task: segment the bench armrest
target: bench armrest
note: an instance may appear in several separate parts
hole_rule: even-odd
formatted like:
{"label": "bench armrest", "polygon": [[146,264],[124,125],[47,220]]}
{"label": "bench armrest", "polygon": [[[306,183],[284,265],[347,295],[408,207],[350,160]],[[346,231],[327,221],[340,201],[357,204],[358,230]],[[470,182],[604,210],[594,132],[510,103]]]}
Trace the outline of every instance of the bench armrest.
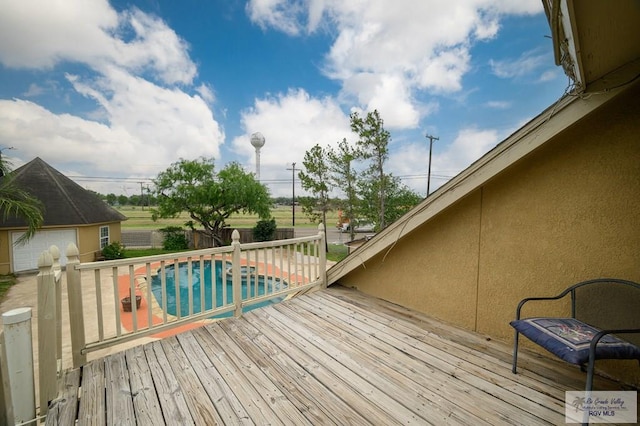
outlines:
{"label": "bench armrest", "polygon": [[523,299],[518,303],[516,311],[516,320],[520,320],[521,310],[525,303],[532,301],[542,301],[557,300],[562,298],[567,295],[571,291],[568,289],[555,296],[545,297],[530,297]]}
{"label": "bench armrest", "polygon": [[[591,391],[593,384],[593,377],[595,366],[595,358],[596,350],[598,342],[605,336],[609,334],[640,334],[640,329],[618,329],[614,330],[603,330],[597,333],[592,339],[590,343],[588,363],[587,369],[587,373],[586,391]],[[638,361],[640,362],[640,358]]]}

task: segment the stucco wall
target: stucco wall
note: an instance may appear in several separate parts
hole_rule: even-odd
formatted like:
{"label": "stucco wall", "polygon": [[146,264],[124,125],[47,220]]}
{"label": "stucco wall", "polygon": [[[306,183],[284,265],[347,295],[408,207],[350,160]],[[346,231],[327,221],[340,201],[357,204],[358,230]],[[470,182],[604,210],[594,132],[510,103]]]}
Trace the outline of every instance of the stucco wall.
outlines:
{"label": "stucco wall", "polygon": [[479,194],[473,194],[463,200],[444,214],[436,217],[418,231],[408,235],[396,245],[367,262],[365,266],[356,270],[339,281],[345,285],[351,285],[361,290],[391,301],[420,311],[427,312],[438,318],[455,318],[455,323],[467,328],[475,329],[476,312],[470,306],[476,306],[476,298],[479,225]]}
{"label": "stucco wall", "polygon": [[[518,301],[527,296],[555,294],[573,283],[590,278],[610,276],[640,281],[640,101],[640,85],[635,86],[577,123],[397,243],[385,253],[374,258],[341,279],[340,283],[424,312],[454,324],[511,342],[513,331],[507,323],[513,318]],[[633,370],[615,365],[618,375],[634,383],[640,383],[636,362]],[[542,313],[567,315],[566,303],[559,303]],[[637,319],[640,309],[632,309],[627,314]]]}
{"label": "stucco wall", "polygon": [[[76,228],[78,241],[77,243],[80,251],[80,262],[89,262],[95,260],[95,253],[100,250],[99,244],[100,228],[102,226],[108,225],[110,229],[110,242],[121,241],[121,222],[80,227]],[[10,236],[8,231],[4,230],[0,230],[0,274],[6,274],[11,272],[10,241]],[[58,247],[64,253],[67,247]]]}
{"label": "stucco wall", "polygon": [[10,249],[9,232],[6,230],[0,230],[0,274],[8,274],[11,268],[10,257]]}
{"label": "stucco wall", "polygon": [[80,262],[91,262],[96,260],[96,255],[100,250],[100,228],[103,226],[109,226],[110,238],[110,243],[117,242],[121,242],[121,223],[100,224],[83,227],[78,229],[78,245],[80,252]]}

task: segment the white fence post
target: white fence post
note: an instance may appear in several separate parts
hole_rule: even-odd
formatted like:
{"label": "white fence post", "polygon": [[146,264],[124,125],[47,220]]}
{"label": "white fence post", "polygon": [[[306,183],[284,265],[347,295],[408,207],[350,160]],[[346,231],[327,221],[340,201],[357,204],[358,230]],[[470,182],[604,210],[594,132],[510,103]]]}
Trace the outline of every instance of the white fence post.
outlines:
{"label": "white fence post", "polygon": [[235,307],[234,316],[239,318],[242,314],[242,304],[241,271],[241,258],[240,235],[237,229],[232,232],[232,242],[231,244],[234,249],[232,257],[232,280],[233,298]]}
{"label": "white fence post", "polygon": [[4,327],[4,338],[2,344],[3,352],[1,358],[6,369],[2,374],[4,382],[8,382],[5,388],[5,415],[7,424],[25,423],[30,420],[34,420],[36,416],[35,391],[31,321],[32,312],[30,307],[16,308],[1,315]]}
{"label": "white fence post", "polygon": [[49,402],[55,398],[57,389],[57,358],[56,351],[57,339],[55,278],[52,266],[53,259],[49,251],[43,251],[38,260],[39,272],[37,276],[38,296],[37,305],[38,319],[38,355],[39,375],[40,415],[46,415]]}
{"label": "white fence post", "polygon": [[52,269],[54,275],[56,302],[56,328],[57,332],[56,351],[56,358],[59,364],[60,370],[62,366],[62,324],[61,305],[62,301],[61,274],[61,268],[59,260],[60,258],[60,251],[58,247],[54,245],[50,245],[49,252],[51,255],[53,260]]}
{"label": "white fence post", "polygon": [[67,278],[67,286],[72,349],[73,365],[75,369],[86,363],[86,356],[83,352],[85,345],[85,334],[83,310],[82,290],[81,281],[81,271],[75,268],[79,263],[79,251],[75,244],[70,243],[67,248],[66,254],[67,258],[66,272]]}
{"label": "white fence post", "polygon": [[320,238],[319,255],[320,271],[319,271],[322,284],[322,289],[327,287],[326,260],[326,248],[327,246],[325,241],[326,237],[324,230],[324,224],[320,223],[318,226],[318,230]]}

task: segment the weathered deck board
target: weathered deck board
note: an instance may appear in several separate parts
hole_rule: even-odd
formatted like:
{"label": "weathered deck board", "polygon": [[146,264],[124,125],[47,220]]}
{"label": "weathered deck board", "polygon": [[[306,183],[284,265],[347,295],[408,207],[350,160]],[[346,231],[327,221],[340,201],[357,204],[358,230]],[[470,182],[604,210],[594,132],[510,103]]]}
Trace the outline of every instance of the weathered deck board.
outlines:
{"label": "weathered deck board", "polygon": [[[423,314],[338,286],[246,313],[242,318],[231,318],[90,362],[81,369],[66,373],[60,396],[52,404],[47,424],[73,424],[67,413],[78,413],[78,424],[136,423],[145,425],[178,424],[336,424],[564,424],[564,391],[583,389],[585,376],[575,368],[522,351],[520,374],[511,374],[511,347],[437,321]],[[615,383],[598,378],[598,389],[615,389]]]}
{"label": "weathered deck board", "polygon": [[52,413],[46,420],[46,425],[66,425],[74,422],[77,414],[76,411],[78,395],[78,389],[80,381],[80,370],[76,369],[69,372],[60,383],[59,396],[51,405],[49,409]]}
{"label": "weathered deck board", "polygon": [[[516,395],[513,389],[506,389],[501,386],[509,383],[499,383],[499,376],[488,369],[475,365],[471,355],[464,353],[456,353],[456,357],[451,356],[454,352],[449,348],[442,348],[440,341],[430,340],[424,330],[416,329],[407,330],[407,326],[396,321],[394,329],[368,316],[368,311],[345,313],[334,306],[324,305],[320,308],[307,301],[299,306],[284,306],[280,309],[302,309],[326,315],[326,319],[331,321],[330,327],[336,328],[341,327],[347,333],[351,334],[350,342],[363,342],[369,347],[378,347],[391,353],[406,353],[412,356],[403,363],[397,361],[397,356],[376,359],[380,363],[389,362],[389,368],[404,372],[406,379],[422,387],[432,386],[439,390],[440,405],[444,405],[443,397],[451,406],[451,412],[472,412],[491,424],[506,422],[527,423],[540,421],[535,415],[529,415],[530,412],[537,412],[540,405],[554,407],[558,401],[552,398],[541,396],[539,401],[533,402]],[[553,414],[545,410],[541,413],[549,413],[543,419],[552,423],[562,422],[564,418],[564,411]],[[496,396],[478,407],[477,401],[484,399],[486,393]],[[405,327],[403,335],[395,330]],[[367,321],[356,319],[365,317]]]}
{"label": "weathered deck board", "polygon": [[126,352],[126,359],[129,369],[134,410],[135,410],[137,424],[142,425],[156,425],[164,422],[157,395],[143,348],[139,345]]}
{"label": "weathered deck board", "polygon": [[135,422],[135,418],[129,374],[126,363],[124,352],[120,352],[109,357],[105,358],[106,410],[107,425],[122,424],[131,424]]}
{"label": "weathered deck board", "polygon": [[205,327],[194,330],[193,332],[202,347],[215,368],[219,371],[224,380],[227,384],[226,389],[231,393],[230,398],[237,398],[246,410],[250,418],[257,424],[271,424],[278,421],[277,415],[272,410],[270,406],[264,403],[262,397],[248,381],[242,373],[241,369],[236,365],[223,348]]}
{"label": "weathered deck board", "polygon": [[105,411],[105,381],[104,360],[96,360],[89,363],[82,368],[81,390],[80,395],[78,416],[79,422],[84,425],[101,426],[106,424]]}
{"label": "weathered deck board", "polygon": [[[233,322],[221,322],[221,327],[233,338],[241,342],[243,348],[266,374],[273,377],[275,382],[280,386],[283,393],[315,424],[332,422],[337,425],[356,424],[366,424],[367,420],[345,404],[341,399],[331,392],[292,358],[289,352],[284,349],[292,346],[290,343],[286,343],[279,339],[279,344],[275,343],[247,321],[235,321]],[[324,395],[323,404],[317,404],[317,395]]]}
{"label": "weathered deck board", "polygon": [[188,425],[194,423],[185,400],[184,395],[172,370],[165,355],[159,342],[153,342],[144,346],[144,350],[150,371],[160,404],[162,413],[167,424],[175,424]]}
{"label": "weathered deck board", "polygon": [[216,407],[224,424],[245,424],[250,425],[254,424],[239,400],[235,396],[219,372],[210,361],[200,344],[192,333],[181,333],[177,337],[184,349],[190,353],[190,361],[202,384],[208,394],[211,401],[215,401]]}

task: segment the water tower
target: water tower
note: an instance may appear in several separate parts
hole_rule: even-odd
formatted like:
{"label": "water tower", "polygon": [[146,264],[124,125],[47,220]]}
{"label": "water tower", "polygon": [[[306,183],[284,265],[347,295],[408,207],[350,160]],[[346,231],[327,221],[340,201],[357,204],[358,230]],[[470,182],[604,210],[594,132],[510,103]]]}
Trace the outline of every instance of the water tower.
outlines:
{"label": "water tower", "polygon": [[250,141],[252,145],[255,149],[256,157],[256,178],[259,182],[260,178],[260,149],[264,146],[265,142],[265,138],[260,132],[256,132],[251,135]]}

